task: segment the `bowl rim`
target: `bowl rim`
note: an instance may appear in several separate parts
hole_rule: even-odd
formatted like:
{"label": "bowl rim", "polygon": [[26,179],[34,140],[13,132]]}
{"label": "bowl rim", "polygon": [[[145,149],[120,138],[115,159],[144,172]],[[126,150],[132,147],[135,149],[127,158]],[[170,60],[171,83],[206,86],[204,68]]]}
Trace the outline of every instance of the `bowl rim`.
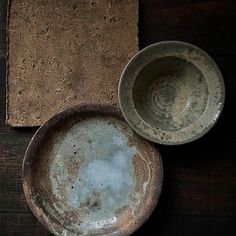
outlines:
{"label": "bowl rim", "polygon": [[[176,40],[165,40],[167,41],[162,41],[151,44],[149,46],[145,47],[135,54],[129,61],[124,68],[121,74],[118,86],[118,100],[119,106],[124,117],[128,124],[140,135],[146,139],[155,143],[166,145],[180,145],[189,143],[198,139],[202,137],[216,124],[219,119],[224,107],[225,101],[225,86],[222,74],[219,68],[216,63],[209,54],[197,46],[190,43]],[[145,56],[146,52],[157,49],[162,46],[181,46],[192,49],[201,54],[203,58],[205,58],[208,62],[214,68],[216,76],[220,85],[220,96],[218,97],[220,104],[217,114],[214,118],[211,123],[204,128],[201,133],[198,134],[186,139],[175,141],[167,141],[151,136],[146,132],[143,129],[139,128],[134,124],[125,110],[125,106],[122,101],[123,91],[123,87],[122,89],[123,84],[126,79],[132,80],[133,82],[137,79],[132,77],[126,74],[131,72],[128,71],[133,65],[140,57],[144,57],[148,62],[144,61],[141,65],[135,65],[136,68],[140,68],[136,75],[149,63],[160,57],[157,56],[152,58],[154,60],[149,60]],[[136,116],[145,123],[139,114]],[[202,72],[201,68],[197,67],[201,72]],[[132,96],[130,96],[129,99],[132,100]],[[196,66],[193,62],[189,62]],[[135,110],[135,106],[131,107]],[[177,58],[179,56],[173,55]],[[129,100],[128,103],[132,103]]]}
{"label": "bowl rim", "polygon": [[[35,152],[40,145],[43,140],[47,139],[48,132],[52,131],[54,127],[57,123],[62,121],[74,115],[82,113],[87,113],[91,112],[97,115],[104,115],[111,116],[125,122],[122,116],[120,109],[114,106],[102,104],[92,103],[85,103],[73,106],[66,109],[58,113],[53,116],[40,127],[33,136],[26,150],[23,161],[22,168],[22,175],[23,189],[26,200],[29,206],[35,217],[39,220],[41,224],[53,234],[56,235],[61,235],[55,230],[55,226],[51,227],[54,224],[61,229],[64,228],[55,220],[53,223],[45,213],[43,209],[36,205],[32,198],[31,191],[33,185],[32,184],[29,177],[31,169],[34,159]],[[129,225],[124,229],[120,235],[129,235],[139,229],[148,219],[151,215],[155,208],[159,200],[162,191],[163,181],[163,164],[160,152],[158,148],[152,143],[142,137],[138,136],[141,141],[147,143],[149,152],[151,152],[156,161],[153,163],[153,168],[155,169],[156,177],[155,183],[159,183],[155,188],[151,188],[152,196],[151,201],[146,203],[146,208],[143,215],[139,217],[135,223]],[[103,235],[116,235],[117,231]]]}

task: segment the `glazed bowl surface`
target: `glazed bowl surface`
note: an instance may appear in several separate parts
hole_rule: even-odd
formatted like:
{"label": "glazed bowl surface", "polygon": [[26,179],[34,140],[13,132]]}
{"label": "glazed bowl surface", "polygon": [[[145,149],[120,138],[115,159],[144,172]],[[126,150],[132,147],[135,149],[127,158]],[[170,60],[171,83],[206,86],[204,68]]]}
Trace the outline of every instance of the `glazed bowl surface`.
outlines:
{"label": "glazed bowl surface", "polygon": [[148,46],[135,55],[127,65],[124,70],[121,76],[119,86],[119,101],[122,112],[126,120],[135,131],[145,138],[157,143],[172,145],[187,143],[197,139],[201,137],[208,132],[218,119],[223,108],[225,92],[224,84],[221,73],[216,64],[206,53],[199,48],[191,44],[177,41],[165,41]]}
{"label": "glazed bowl surface", "polygon": [[56,114],[39,129],[32,139],[26,152],[23,165],[23,188],[28,203],[33,213],[43,225],[55,235],[63,235],[67,236],[80,235],[129,235],[139,228],[148,218],[155,207],[161,192],[163,174],[161,157],[158,149],[146,140],[137,135],[122,118],[120,111],[116,108],[109,106],[92,104],[73,107]]}

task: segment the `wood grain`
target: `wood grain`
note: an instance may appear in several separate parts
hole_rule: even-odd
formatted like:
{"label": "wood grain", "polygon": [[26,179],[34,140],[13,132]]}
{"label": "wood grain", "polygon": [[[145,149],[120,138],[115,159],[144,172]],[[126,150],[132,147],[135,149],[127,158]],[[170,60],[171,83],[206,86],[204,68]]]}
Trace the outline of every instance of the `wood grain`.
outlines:
{"label": "wood grain", "polygon": [[[163,193],[156,209],[146,224],[133,235],[140,236],[147,235],[151,228],[153,233],[148,235],[170,236],[174,235],[183,236],[195,236],[204,235],[211,236],[236,236],[236,160],[235,156],[236,128],[233,112],[236,102],[236,83],[235,76],[236,46],[235,35],[236,1],[202,0],[188,0],[184,1],[176,0],[169,1],[161,0],[141,0],[142,6],[140,17],[140,30],[141,48],[153,42],[166,39],[186,40],[196,44],[211,54],[221,70],[225,81],[226,89],[226,103],[221,118],[213,129],[201,139],[193,143],[174,147],[160,146],[164,164],[164,180]],[[21,166],[24,152],[35,129],[11,129],[4,125],[5,113],[5,79],[4,56],[0,61],[0,235],[7,236],[16,235],[29,236],[50,236],[48,232],[35,218],[31,213],[24,199],[21,183]],[[4,48],[4,37],[0,36],[0,48]],[[1,0],[0,5],[0,17],[4,4],[5,0]],[[1,23],[0,30],[4,28]]]}
{"label": "wood grain", "polygon": [[[221,128],[221,120],[214,129],[207,136],[196,142],[184,146],[174,147],[160,146],[164,162],[165,178],[162,197],[161,195],[161,206],[166,213],[175,215],[188,215],[235,216],[236,210],[236,189],[235,185],[236,179],[236,163],[233,152],[234,145],[231,145],[231,150],[227,148],[215,149],[215,145],[220,147],[217,135]],[[33,134],[15,133],[0,134],[0,186],[4,186],[0,188],[0,211],[12,211],[25,212],[29,211],[27,204],[26,204],[22,190],[21,173],[21,166],[24,152]]]}
{"label": "wood grain", "polygon": [[5,10],[7,5],[7,1],[5,0],[1,0],[0,3],[0,58],[5,57],[5,43],[6,29],[5,31],[6,25],[6,10]]}
{"label": "wood grain", "polygon": [[[234,236],[236,231],[235,230],[236,218],[226,217],[207,217],[185,216],[171,216],[163,215],[159,214],[156,219],[153,219],[153,221],[149,221],[138,231],[133,234],[133,236],[153,235],[168,236],[166,235],[191,236],[197,236],[201,235],[214,236],[220,236],[224,235],[229,236]],[[0,223],[1,235],[8,236],[52,236],[37,220],[31,213],[17,213],[13,214],[7,213],[0,213]]]}
{"label": "wood grain", "polygon": [[[206,217],[186,216],[177,216],[163,215],[159,214],[154,218],[150,219],[139,231],[134,234],[134,236],[152,235],[169,236],[177,235],[178,236],[223,236],[221,235],[232,236],[236,233],[235,227],[236,219],[231,217],[210,217],[204,216]],[[146,232],[150,232],[149,234]]]}
{"label": "wood grain", "polygon": [[190,42],[202,48],[212,55],[236,55],[236,33],[234,29],[236,20],[236,6],[235,1],[229,0],[220,1],[218,0],[189,0],[185,1],[175,0],[171,1],[159,0],[142,0],[141,11],[142,17],[140,17],[140,45],[143,47],[155,42],[165,40],[178,40]]}
{"label": "wood grain", "polygon": [[41,225],[33,215],[32,213],[0,213],[0,226],[1,232],[0,234],[4,236],[48,236],[52,235]]}
{"label": "wood grain", "polygon": [[21,169],[23,157],[24,153],[29,142],[32,136],[31,134],[27,134],[21,133],[23,134],[0,134],[0,212],[28,212],[29,209],[24,196],[22,186],[22,182]]}

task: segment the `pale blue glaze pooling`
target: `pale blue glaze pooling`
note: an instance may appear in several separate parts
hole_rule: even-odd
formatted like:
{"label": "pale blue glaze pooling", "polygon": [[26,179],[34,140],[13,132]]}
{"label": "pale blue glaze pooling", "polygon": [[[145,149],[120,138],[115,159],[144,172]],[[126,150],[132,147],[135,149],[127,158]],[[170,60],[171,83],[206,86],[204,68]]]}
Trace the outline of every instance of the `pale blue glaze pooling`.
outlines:
{"label": "pale blue glaze pooling", "polygon": [[[116,211],[129,204],[129,198],[131,193],[135,191],[135,181],[134,170],[132,161],[134,157],[138,152],[136,148],[128,143],[127,131],[123,130],[122,124],[109,122],[105,119],[100,118],[98,119],[89,119],[79,122],[71,127],[69,131],[65,134],[58,134],[52,150],[54,157],[51,163],[50,178],[52,185],[52,191],[58,199],[64,202],[66,208],[77,209],[87,213],[83,217],[80,228],[82,228],[84,232],[90,228],[101,227],[107,224],[114,224],[116,221]],[[59,210],[63,212],[62,206],[56,205]]]}

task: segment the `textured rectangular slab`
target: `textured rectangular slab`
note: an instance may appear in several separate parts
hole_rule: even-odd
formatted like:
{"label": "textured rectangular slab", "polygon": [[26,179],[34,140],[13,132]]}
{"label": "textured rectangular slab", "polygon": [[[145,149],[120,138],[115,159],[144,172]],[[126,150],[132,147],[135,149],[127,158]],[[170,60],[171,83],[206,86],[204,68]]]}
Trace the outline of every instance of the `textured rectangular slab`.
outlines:
{"label": "textured rectangular slab", "polygon": [[57,112],[67,107],[84,102],[97,102],[113,104],[117,104],[117,93],[118,81],[123,68],[131,57],[138,51],[138,0],[98,0],[94,1],[84,0],[80,1],[76,0],[12,0],[9,8],[8,27],[8,65],[7,88],[7,123],[13,126],[36,126],[40,125]]}

